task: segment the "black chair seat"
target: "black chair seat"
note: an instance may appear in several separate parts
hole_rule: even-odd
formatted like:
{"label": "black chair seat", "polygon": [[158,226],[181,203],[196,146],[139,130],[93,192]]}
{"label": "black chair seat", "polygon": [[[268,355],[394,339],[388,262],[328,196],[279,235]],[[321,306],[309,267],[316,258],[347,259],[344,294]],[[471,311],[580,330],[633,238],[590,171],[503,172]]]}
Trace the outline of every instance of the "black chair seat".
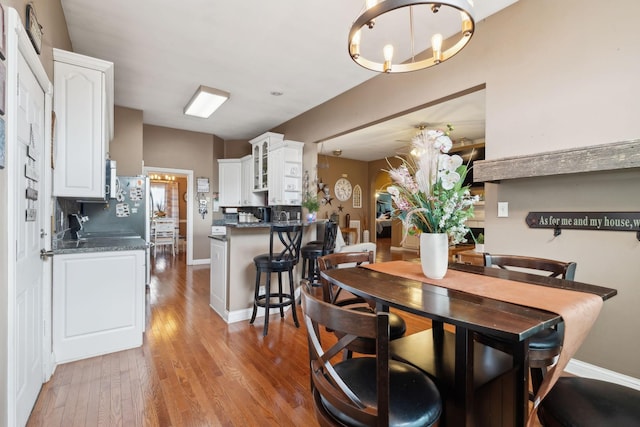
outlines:
{"label": "black chair seat", "polygon": [[270,257],[270,254],[262,254],[253,258],[254,263],[257,268],[263,269],[267,269],[273,272],[281,271],[282,272],[287,271],[297,264],[298,260],[287,257],[279,260],[275,260],[275,256]]}
{"label": "black chair seat", "polygon": [[563,340],[562,334],[555,329],[547,328],[533,335],[530,339],[529,345],[529,349],[534,350],[540,350],[551,349],[562,346]]}
{"label": "black chair seat", "polygon": [[593,379],[577,377],[561,377],[542,402],[539,411],[539,417],[544,426],[549,427],[568,426],[592,427],[610,426],[623,427],[640,426],[640,391],[608,382]]}
{"label": "black chair seat", "polygon": [[[389,361],[389,426],[431,426],[440,418],[442,411],[442,406],[439,392],[434,383],[423,373],[410,365],[396,361]],[[377,407],[376,376],[376,359],[372,357],[359,357],[346,360],[335,365],[336,371],[345,382],[348,387],[366,404],[373,407]],[[323,398],[322,403],[329,413],[342,422],[350,426],[364,426],[342,413]]]}

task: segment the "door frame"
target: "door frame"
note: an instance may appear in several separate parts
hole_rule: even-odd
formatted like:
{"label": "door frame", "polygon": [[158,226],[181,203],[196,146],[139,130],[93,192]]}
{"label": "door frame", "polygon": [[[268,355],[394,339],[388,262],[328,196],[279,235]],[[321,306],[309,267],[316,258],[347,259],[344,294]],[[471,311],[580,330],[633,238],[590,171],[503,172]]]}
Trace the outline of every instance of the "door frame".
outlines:
{"label": "door frame", "polygon": [[194,213],[193,208],[194,199],[193,190],[193,184],[194,174],[193,170],[178,169],[172,168],[161,167],[143,166],[143,175],[147,176],[151,173],[164,174],[168,174],[186,176],[187,180],[187,203],[186,201],[187,209],[187,224],[186,239],[187,259],[186,261],[187,265],[193,265],[193,217]]}
{"label": "door frame", "polygon": [[[43,203],[38,205],[45,237],[42,242],[45,250],[51,250],[51,215],[52,209],[51,188],[52,180],[51,159],[52,113],[53,87],[40,60],[29,39],[17,11],[13,8],[7,8],[6,51],[6,97],[5,133],[6,141],[6,168],[4,172],[6,181],[6,201],[12,199],[16,191],[24,191],[23,185],[15,180],[16,169],[20,167],[15,160],[15,149],[17,142],[17,117],[18,55],[22,55],[42,89],[45,97],[45,127],[44,131],[45,149],[40,158],[45,162],[45,173],[40,180],[40,190]],[[16,425],[16,356],[14,350],[16,346],[16,315],[15,308],[17,271],[15,266],[16,254],[16,225],[21,219],[16,217],[9,204],[5,204],[0,213],[6,214],[7,237],[4,250],[7,269],[6,277],[7,283],[7,358],[6,417],[3,421],[10,425]],[[55,368],[51,342],[51,281],[52,263],[49,257],[43,264],[42,296],[43,308],[43,356],[42,379],[43,383],[50,378]]]}

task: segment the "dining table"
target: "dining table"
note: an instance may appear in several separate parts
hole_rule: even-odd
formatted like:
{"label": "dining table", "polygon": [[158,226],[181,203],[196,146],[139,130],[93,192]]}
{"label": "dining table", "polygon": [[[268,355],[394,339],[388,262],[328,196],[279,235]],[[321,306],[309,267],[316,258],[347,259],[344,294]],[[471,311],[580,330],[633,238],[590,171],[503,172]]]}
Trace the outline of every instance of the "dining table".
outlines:
{"label": "dining table", "polygon": [[[514,396],[506,425],[525,426],[533,419],[537,407],[584,339],[597,318],[603,302],[617,294],[616,289],[517,271],[480,266],[450,263],[444,279],[430,279],[423,275],[418,259],[377,263],[353,267],[322,271],[321,276],[332,284],[361,297],[375,301],[377,310],[386,311],[393,308],[431,319],[434,326],[429,337],[430,351],[446,353],[448,347],[444,343],[452,343],[451,362],[453,373],[447,378],[439,378],[451,388],[447,393],[454,405],[445,418],[445,425],[475,426],[474,403],[478,377],[503,374],[505,370],[483,368],[502,363],[493,364],[479,358],[500,360],[499,352],[479,346],[474,337],[484,334],[511,342],[514,349],[510,361],[514,382]],[[545,328],[552,327],[560,322],[564,322],[565,337],[562,351],[555,366],[550,370],[538,392],[532,411],[529,406],[528,343],[530,337]],[[438,361],[430,375],[446,377],[446,371]],[[443,332],[443,324],[454,326],[455,332]],[[434,360],[439,361],[442,355],[435,354]]]}

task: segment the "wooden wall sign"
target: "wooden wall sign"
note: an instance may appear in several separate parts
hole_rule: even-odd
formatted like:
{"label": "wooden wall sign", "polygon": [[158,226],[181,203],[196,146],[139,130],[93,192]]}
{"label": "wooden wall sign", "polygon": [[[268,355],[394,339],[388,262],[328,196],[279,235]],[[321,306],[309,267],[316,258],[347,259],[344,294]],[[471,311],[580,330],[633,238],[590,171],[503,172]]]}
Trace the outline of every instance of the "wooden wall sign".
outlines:
{"label": "wooden wall sign", "polygon": [[561,229],[605,230],[608,231],[631,231],[637,233],[637,237],[640,241],[640,212],[529,212],[525,221],[530,228],[547,228],[554,229],[554,235],[559,235]]}

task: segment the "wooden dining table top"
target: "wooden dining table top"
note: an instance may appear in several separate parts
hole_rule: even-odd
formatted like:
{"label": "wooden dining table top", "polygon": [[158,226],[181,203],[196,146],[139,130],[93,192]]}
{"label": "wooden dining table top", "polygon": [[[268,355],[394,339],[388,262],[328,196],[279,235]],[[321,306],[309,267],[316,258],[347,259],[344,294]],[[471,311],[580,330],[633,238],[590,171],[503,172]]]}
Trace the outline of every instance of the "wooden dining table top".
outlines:
{"label": "wooden dining table top", "polygon": [[[472,294],[462,291],[449,289],[429,283],[429,278],[419,281],[376,271],[361,267],[352,267],[320,272],[327,280],[355,294],[372,299],[385,305],[447,323],[513,341],[521,341],[541,330],[554,325],[561,321],[561,316],[554,313]],[[448,266],[451,270],[561,289],[592,293],[606,300],[616,295],[617,290],[578,282],[507,270],[452,263]]]}

